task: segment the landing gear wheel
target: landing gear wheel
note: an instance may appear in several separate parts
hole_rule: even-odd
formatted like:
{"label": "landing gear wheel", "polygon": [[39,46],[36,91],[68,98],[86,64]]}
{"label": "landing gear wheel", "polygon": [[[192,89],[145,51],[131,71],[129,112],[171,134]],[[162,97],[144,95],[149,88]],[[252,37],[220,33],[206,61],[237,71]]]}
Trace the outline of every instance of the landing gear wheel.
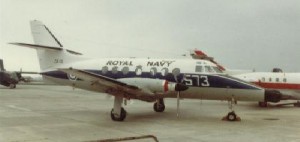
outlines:
{"label": "landing gear wheel", "polygon": [[234,111],[230,112],[229,112],[227,116],[227,120],[232,121],[236,121],[237,120],[237,116]]}
{"label": "landing gear wheel", "polygon": [[160,103],[156,102],[155,104],[154,102],[153,109],[157,112],[163,112],[165,110],[165,106],[164,103]]}
{"label": "landing gear wheel", "polygon": [[127,113],[123,107],[122,106],[120,116],[117,114],[115,114],[113,113],[114,109],[111,110],[111,119],[115,121],[124,121],[124,120],[126,117]]}
{"label": "landing gear wheel", "polygon": [[11,84],[10,83],[9,88],[12,89],[16,88],[16,84]]}
{"label": "landing gear wheel", "polygon": [[231,121],[241,121],[241,118],[236,115],[236,113],[235,113],[233,108],[236,101],[237,100],[233,97],[235,96],[232,96],[231,100],[228,101],[228,105],[230,110],[231,110],[227,115],[222,118],[222,120]]}

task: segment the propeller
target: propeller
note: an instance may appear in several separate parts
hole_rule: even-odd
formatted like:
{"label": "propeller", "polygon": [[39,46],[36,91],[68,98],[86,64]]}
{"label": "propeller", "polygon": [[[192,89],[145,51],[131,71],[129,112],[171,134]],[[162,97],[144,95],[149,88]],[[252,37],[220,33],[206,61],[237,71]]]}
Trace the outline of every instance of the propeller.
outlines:
{"label": "propeller", "polygon": [[179,111],[180,99],[180,91],[178,91],[177,94],[177,118],[179,118],[179,113],[180,109]]}
{"label": "propeller", "polygon": [[180,101],[180,92],[183,91],[187,90],[188,88],[189,87],[182,83],[177,83],[175,87],[175,89],[177,92],[177,118],[179,118],[179,114],[180,110],[179,111]]}

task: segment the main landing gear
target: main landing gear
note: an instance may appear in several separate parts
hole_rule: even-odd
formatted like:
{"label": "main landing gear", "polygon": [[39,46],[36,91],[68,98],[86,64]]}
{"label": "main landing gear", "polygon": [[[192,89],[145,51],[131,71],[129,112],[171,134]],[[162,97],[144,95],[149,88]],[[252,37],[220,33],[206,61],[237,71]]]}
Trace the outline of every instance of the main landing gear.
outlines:
{"label": "main landing gear", "polygon": [[163,99],[159,99],[154,103],[153,107],[154,111],[159,112],[163,112],[165,110],[165,106],[164,101]]}
{"label": "main landing gear", "polygon": [[123,100],[123,96],[115,96],[114,103],[114,107],[111,111],[111,119],[115,121],[124,121],[124,120],[126,117],[127,113],[123,107],[122,106]]}
{"label": "main landing gear", "polygon": [[234,106],[235,103],[236,105],[236,99],[235,101],[234,97],[232,97],[231,100],[228,101],[228,105],[230,110],[231,110],[226,116],[222,118],[222,120],[233,121],[241,121],[240,117],[235,114],[237,113],[235,113],[233,108]]}
{"label": "main landing gear", "polygon": [[[111,111],[111,119],[114,121],[124,121],[127,115],[127,114],[126,110],[122,107],[123,100],[123,96],[115,96],[114,102],[114,106]],[[165,110],[165,106],[164,101],[163,99],[159,99],[154,103],[153,108],[156,112],[163,112]]]}

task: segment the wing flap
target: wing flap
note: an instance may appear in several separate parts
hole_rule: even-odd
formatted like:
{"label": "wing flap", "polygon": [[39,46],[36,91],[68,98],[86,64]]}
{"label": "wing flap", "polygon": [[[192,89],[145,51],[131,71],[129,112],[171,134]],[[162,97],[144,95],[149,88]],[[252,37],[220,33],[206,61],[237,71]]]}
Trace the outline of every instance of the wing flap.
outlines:
{"label": "wing flap", "polygon": [[110,78],[100,75],[90,72],[82,70],[74,69],[68,68],[70,69],[57,69],[59,70],[69,74],[71,74],[83,80],[92,82],[91,83],[91,85],[96,85],[105,86],[110,89],[114,89],[113,90],[111,94],[108,90],[107,93],[114,95],[117,95],[112,93],[119,92],[129,95],[133,98],[138,98],[138,96],[143,95],[149,96],[150,94],[145,92],[141,89],[139,87],[127,84],[114,79]]}
{"label": "wing flap", "polygon": [[127,88],[134,89],[139,89],[138,87],[130,85],[127,84],[114,79],[103,76],[90,72],[82,70],[74,69],[59,69],[59,70],[69,74],[75,75],[75,76],[84,80],[90,81],[94,83],[97,82],[100,84],[107,86],[125,87]]}

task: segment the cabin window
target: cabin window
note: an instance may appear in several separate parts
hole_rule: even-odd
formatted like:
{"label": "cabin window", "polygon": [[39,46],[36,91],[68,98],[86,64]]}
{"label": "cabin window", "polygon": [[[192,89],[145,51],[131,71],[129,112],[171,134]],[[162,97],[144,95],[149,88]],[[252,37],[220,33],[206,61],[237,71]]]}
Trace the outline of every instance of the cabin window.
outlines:
{"label": "cabin window", "polygon": [[203,66],[196,66],[195,71],[196,72],[203,72]]}
{"label": "cabin window", "polygon": [[279,78],[276,78],[276,82],[279,82]]}
{"label": "cabin window", "polygon": [[265,77],[262,77],[262,82],[265,82]]}
{"label": "cabin window", "polygon": [[168,68],[163,68],[161,71],[161,75],[164,76],[165,76],[169,73]]}
{"label": "cabin window", "polygon": [[101,70],[102,74],[106,74],[108,72],[108,68],[109,67],[106,66],[102,67],[102,72]]}
{"label": "cabin window", "polygon": [[283,82],[287,82],[287,79],[285,78],[283,78]]}
{"label": "cabin window", "polygon": [[141,67],[140,65],[136,67],[135,72],[137,76],[138,74],[138,76],[142,74],[142,65]]}
{"label": "cabin window", "polygon": [[127,75],[129,72],[129,67],[124,67],[122,70],[123,75]]}
{"label": "cabin window", "polygon": [[172,71],[172,74],[176,77],[177,75],[178,77],[180,73],[180,69],[178,68],[174,68]]}
{"label": "cabin window", "polygon": [[205,66],[204,69],[205,67],[205,72],[213,72],[213,69],[209,66]]}
{"label": "cabin window", "polygon": [[151,76],[155,76],[157,72],[157,68],[153,67],[150,69],[150,74]]}
{"label": "cabin window", "polygon": [[272,78],[269,78],[269,82],[272,82]]}
{"label": "cabin window", "polygon": [[116,66],[112,68],[112,72],[113,74],[117,74],[118,72],[118,67]]}

